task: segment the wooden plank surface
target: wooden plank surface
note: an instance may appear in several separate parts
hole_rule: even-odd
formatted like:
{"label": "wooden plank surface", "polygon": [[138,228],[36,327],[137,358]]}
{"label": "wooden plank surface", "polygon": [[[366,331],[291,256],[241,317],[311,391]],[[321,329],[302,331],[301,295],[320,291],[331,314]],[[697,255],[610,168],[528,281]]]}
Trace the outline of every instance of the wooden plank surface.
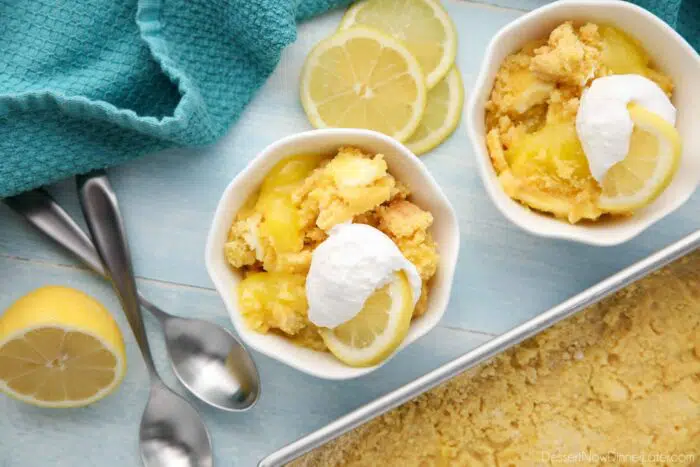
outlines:
{"label": "wooden plank surface", "polygon": [[[0,466],[7,467],[44,465],[49,466],[112,465],[119,466],[138,465],[137,437],[139,422],[148,394],[148,377],[132,335],[108,284],[90,272],[80,269],[33,261],[0,258],[0,280],[4,291],[0,297],[0,309],[6,308],[14,298],[42,284],[55,284],[75,287],[101,300],[115,315],[124,333],[127,348],[128,374],[115,394],[88,408],[56,411],[36,408],[15,402],[4,395],[0,398]],[[489,336],[441,327],[399,355],[388,369],[362,379],[344,383],[321,382],[258,354],[254,355],[263,381],[262,398],[251,411],[240,414],[223,413],[196,403],[210,429],[219,465],[252,465],[265,454],[303,434],[318,428],[335,418],[486,341]],[[168,284],[150,280],[140,280],[138,285],[145,295],[168,311],[185,316],[196,316],[231,327],[220,299],[213,290]],[[165,350],[156,320],[147,315],[146,322],[157,366],[167,384],[185,394],[168,367]]]}
{"label": "wooden plank surface", "polygon": [[[482,188],[465,130],[459,127],[453,138],[423,159],[458,211],[463,239],[452,301],[441,326],[369,377],[346,383],[322,382],[255,353],[264,385],[262,401],[246,414],[222,414],[198,404],[212,433],[217,465],[254,465],[262,456],[360,405],[424,373],[550,307],[637,260],[697,229],[700,198],[698,194],[682,209],[626,245],[605,249],[535,238],[514,228],[495,210]],[[310,128],[297,101],[298,77],[303,58],[313,44],[333,30],[343,12],[333,12],[302,25],[297,42],[284,53],[281,64],[235,126],[220,142],[209,148],[166,151],[120,167],[110,173],[124,212],[140,285],[145,294],[171,313],[208,319],[230,327],[224,306],[212,287],[203,264],[204,243],[214,209],[225,186],[259,150],[280,137]],[[58,249],[50,245],[4,206],[0,206],[0,311],[30,289],[49,284],[71,285],[100,299],[117,317],[128,341],[129,373],[116,394],[89,408],[57,412],[27,407],[0,395],[0,466],[138,465],[137,428],[147,394],[147,376],[111,288]],[[545,0],[492,0],[491,5],[451,1],[445,3],[459,30],[458,63],[469,93],[486,44],[496,30],[528,9],[544,4]],[[159,369],[167,382],[175,384],[154,319],[146,320]],[[79,211],[72,180],[50,187],[55,196],[77,218]]]}

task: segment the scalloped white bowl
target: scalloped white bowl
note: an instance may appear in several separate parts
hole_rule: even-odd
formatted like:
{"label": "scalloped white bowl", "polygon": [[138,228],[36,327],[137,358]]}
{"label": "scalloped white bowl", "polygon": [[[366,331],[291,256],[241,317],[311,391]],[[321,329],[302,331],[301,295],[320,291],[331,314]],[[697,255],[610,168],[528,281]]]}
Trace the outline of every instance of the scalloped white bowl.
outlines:
{"label": "scalloped white bowl", "polygon": [[239,311],[236,288],[242,276],[226,263],[223,248],[231,225],[238,211],[246,200],[260,185],[267,174],[278,161],[293,155],[314,153],[331,154],[343,145],[353,145],[374,153],[383,153],[391,174],[409,186],[412,191],[412,201],[433,214],[434,222],[431,231],[438,245],[441,260],[436,275],[432,280],[427,311],[412,322],[408,335],[401,345],[400,350],[424,335],[437,325],[448,304],[460,243],[457,217],[448,199],[421,161],[409,150],[394,139],[373,131],[353,129],[323,129],[300,133],[282,139],[265,148],[227,187],[216,209],[206,246],[205,259],[207,270],[230,315],[237,332],[243,341],[253,349],[303,372],[320,378],[337,380],[355,378],[374,371],[381,365],[365,368],[355,368],[345,365],[330,354],[301,347],[278,335],[257,333],[247,327]]}
{"label": "scalloped white bowl", "polygon": [[[661,219],[676,210],[692,196],[700,181],[700,132],[697,127],[700,120],[700,57],[684,39],[664,22],[646,10],[625,1],[585,0],[561,0],[535,10],[510,23],[498,32],[487,47],[475,85],[467,106],[467,129],[477,160],[482,180],[491,199],[504,216],[521,228],[538,236],[569,240],[599,246],[617,245],[630,240]],[[505,58],[531,40],[546,37],[553,28],[567,20],[613,24],[637,38],[660,69],[672,78],[676,86],[672,101],[678,110],[676,126],[681,136],[683,144],[682,160],[678,171],[671,184],[655,202],[627,218],[617,218],[596,223],[583,223],[574,225],[528,209],[505,194],[498,180],[485,144],[485,106],[491,91],[496,73]]]}

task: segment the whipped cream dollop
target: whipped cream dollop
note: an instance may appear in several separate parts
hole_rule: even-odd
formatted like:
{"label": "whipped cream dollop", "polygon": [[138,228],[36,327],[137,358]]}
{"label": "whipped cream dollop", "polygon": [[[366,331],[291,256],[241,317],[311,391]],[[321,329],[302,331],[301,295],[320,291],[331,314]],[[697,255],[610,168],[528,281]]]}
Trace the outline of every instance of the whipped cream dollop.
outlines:
{"label": "whipped cream dollop", "polygon": [[613,75],[595,79],[582,96],[576,118],[576,130],[589,164],[592,176],[601,184],[607,171],[614,165],[624,159],[629,151],[630,140],[634,125],[627,108],[629,102],[634,102],[655,113],[675,126],[676,109],[662,89],[655,83],[644,76],[633,74]]}
{"label": "whipped cream dollop", "polygon": [[394,242],[381,231],[368,225],[344,223],[334,226],[329,232],[329,237],[313,251],[311,264],[306,283],[306,292],[308,303],[308,316],[310,321],[320,327],[334,328],[348,321],[357,315],[362,309],[366,300],[378,289],[391,282],[395,272],[403,270],[407,277],[412,288],[414,307],[421,293],[422,281],[415,266],[405,258]]}

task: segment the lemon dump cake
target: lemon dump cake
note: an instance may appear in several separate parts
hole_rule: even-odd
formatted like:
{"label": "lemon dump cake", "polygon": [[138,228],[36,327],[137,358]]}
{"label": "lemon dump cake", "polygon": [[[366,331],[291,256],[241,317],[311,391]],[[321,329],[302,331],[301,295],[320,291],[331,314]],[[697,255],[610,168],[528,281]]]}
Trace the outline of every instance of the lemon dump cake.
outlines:
{"label": "lemon dump cake", "polygon": [[649,57],[636,40],[615,27],[590,23],[578,25],[566,21],[554,29],[548,38],[531,42],[506,58],[497,73],[486,108],[485,121],[487,129],[486,144],[493,165],[504,191],[512,198],[529,207],[575,223],[583,219],[595,220],[605,213],[629,215],[654,200],[670,182],[680,156],[680,141],[675,127],[675,109],[670,102],[673,91],[673,81],[654,66]]}
{"label": "lemon dump cake", "polygon": [[[224,247],[224,254],[229,264],[243,272],[244,278],[238,288],[240,310],[249,328],[263,333],[272,332],[280,334],[303,346],[318,350],[328,350],[329,335],[323,336],[325,327],[333,328],[347,321],[349,316],[324,321],[324,287],[340,294],[331,308],[333,312],[362,294],[376,291],[391,295],[393,289],[401,298],[408,287],[409,303],[404,304],[408,318],[419,316],[426,310],[430,280],[435,274],[439,258],[436,244],[429,230],[433,221],[432,215],[409,200],[410,189],[390,174],[383,155],[366,153],[355,147],[342,147],[332,157],[301,155],[280,161],[265,178],[258,193],[254,194],[237,214]],[[372,282],[337,282],[354,274],[359,267],[368,267],[366,262],[360,265],[362,245],[353,244],[353,237],[386,247],[376,251],[372,258],[379,257],[368,272],[359,272],[365,279],[385,265],[385,274]],[[319,292],[317,319],[310,318],[316,296],[307,296],[312,289]],[[364,296],[362,301],[376,307],[383,300]],[[355,297],[342,297],[343,289],[354,290],[360,294]],[[324,271],[315,282],[312,266]],[[354,229],[352,235],[343,235],[348,228]],[[404,269],[405,274],[392,274]]]}
{"label": "lemon dump cake", "polygon": [[700,252],[696,252],[496,357],[489,362],[364,425],[293,463],[296,467],[371,466],[464,466],[625,465],[700,465]]}

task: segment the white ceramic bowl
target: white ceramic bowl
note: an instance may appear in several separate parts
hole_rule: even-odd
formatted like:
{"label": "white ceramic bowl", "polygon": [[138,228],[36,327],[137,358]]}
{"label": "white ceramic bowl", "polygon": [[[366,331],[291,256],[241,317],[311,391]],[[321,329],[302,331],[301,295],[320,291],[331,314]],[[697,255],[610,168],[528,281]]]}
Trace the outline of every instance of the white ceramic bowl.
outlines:
{"label": "white ceramic bowl", "polygon": [[[504,27],[494,36],[485,53],[478,77],[467,107],[467,128],[478,162],[481,177],[488,193],[497,207],[509,220],[530,233],[545,237],[564,239],[600,246],[610,246],[628,241],[665,216],[677,209],[690,198],[700,182],[700,132],[697,127],[700,120],[700,57],[684,39],[665,23],[646,10],[625,1],[583,0],[561,0],[528,13]],[[678,110],[676,126],[682,138],[683,145],[682,162],[673,182],[655,202],[631,216],[598,223],[583,223],[574,225],[527,209],[506,195],[502,189],[490,160],[485,143],[484,108],[490,94],[496,73],[506,56],[516,51],[528,41],[545,37],[558,25],[567,20],[586,21],[615,25],[638,39],[660,69],[672,78],[676,86],[672,101]]]}
{"label": "white ceramic bowl", "polygon": [[207,241],[205,256],[207,270],[227,308],[238,334],[248,346],[268,356],[306,373],[323,379],[349,379],[369,373],[381,365],[365,368],[354,368],[347,366],[328,353],[315,351],[295,345],[283,337],[271,334],[263,334],[250,330],[246,325],[239,311],[236,293],[236,287],[242,276],[227,265],[224,257],[223,248],[228,232],[237,212],[246,200],[259,186],[272,167],[279,161],[289,156],[312,153],[331,154],[343,145],[353,145],[374,153],[383,153],[391,174],[409,186],[412,191],[412,201],[433,214],[434,222],[431,231],[439,247],[440,261],[436,275],[432,280],[428,308],[424,314],[412,322],[409,332],[400,349],[411,343],[427,333],[438,323],[445,311],[448,303],[459,249],[459,230],[456,215],[450,203],[427,169],[412,152],[392,138],[373,131],[350,129],[325,129],[306,132],[283,138],[264,149],[227,187],[217,207]]}

